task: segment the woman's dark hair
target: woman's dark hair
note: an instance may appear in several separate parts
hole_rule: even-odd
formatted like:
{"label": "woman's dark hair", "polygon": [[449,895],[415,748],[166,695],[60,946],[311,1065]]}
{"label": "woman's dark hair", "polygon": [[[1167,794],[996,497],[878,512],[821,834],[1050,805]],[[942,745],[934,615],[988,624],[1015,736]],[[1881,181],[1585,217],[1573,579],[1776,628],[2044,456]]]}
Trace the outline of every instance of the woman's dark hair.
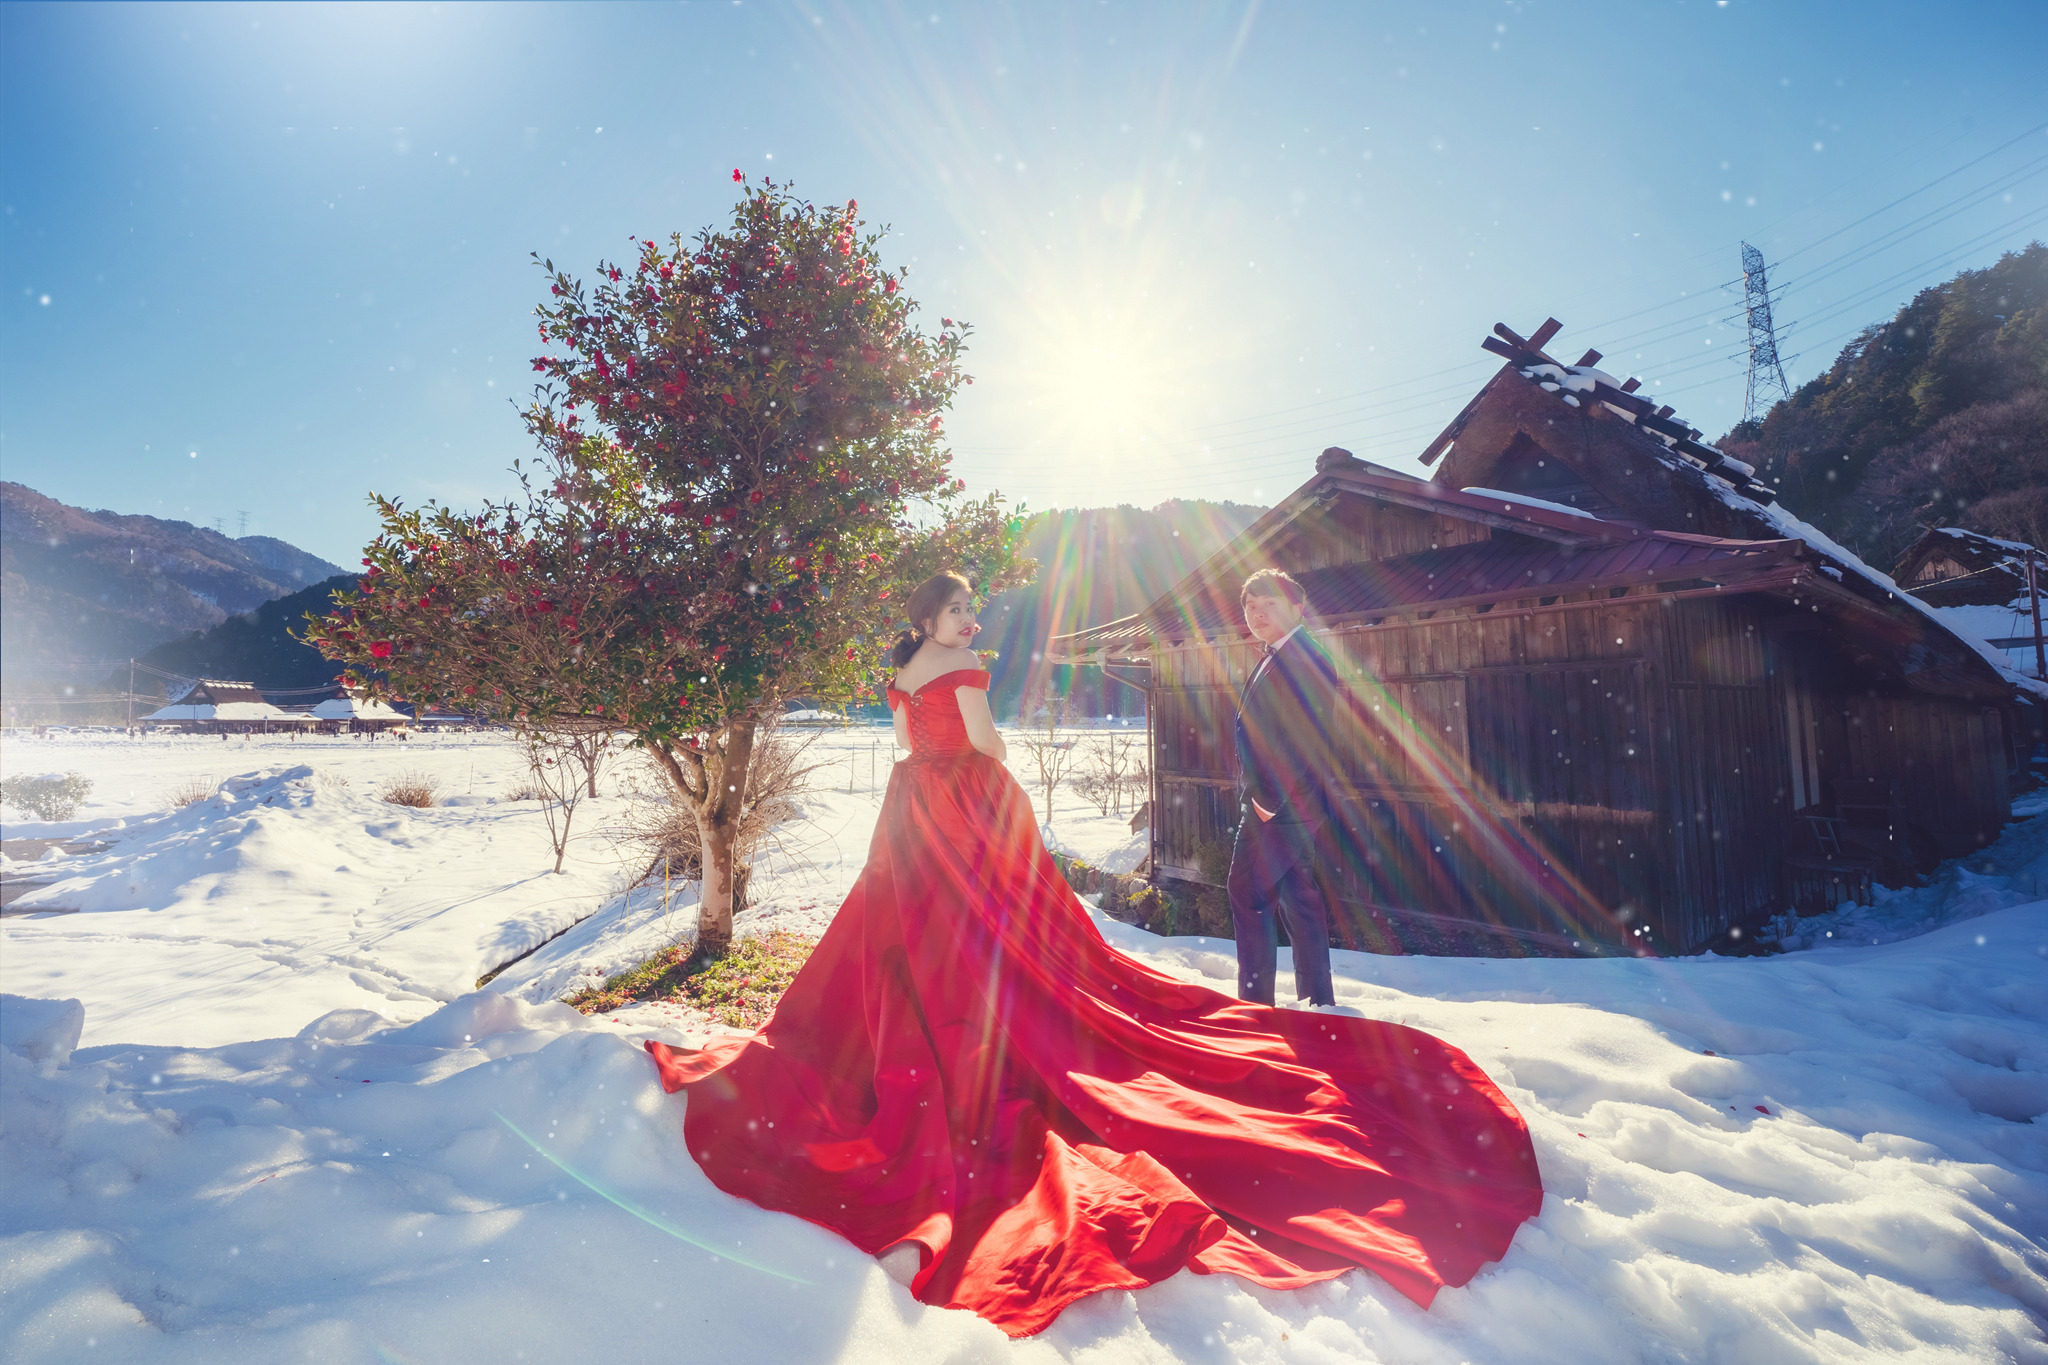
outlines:
{"label": "woman's dark hair", "polygon": [[911,624],[898,634],[890,653],[891,664],[898,670],[906,667],[927,636],[926,624],[935,618],[957,592],[971,591],[971,585],[965,575],[952,571],[945,571],[928,578],[912,591],[905,603],[905,612]]}

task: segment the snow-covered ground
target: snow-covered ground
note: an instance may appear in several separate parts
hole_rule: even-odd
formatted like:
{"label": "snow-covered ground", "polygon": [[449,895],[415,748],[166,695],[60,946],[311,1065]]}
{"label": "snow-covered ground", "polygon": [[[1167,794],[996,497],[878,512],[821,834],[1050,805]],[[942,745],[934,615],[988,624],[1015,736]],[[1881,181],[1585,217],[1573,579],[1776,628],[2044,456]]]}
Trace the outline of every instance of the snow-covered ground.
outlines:
{"label": "snow-covered ground", "polygon": [[[0,921],[0,992],[83,1004],[0,1004],[0,1354],[10,1361],[625,1359],[1225,1361],[2048,1361],[2048,819],[2028,819],[1924,888],[1781,927],[1793,951],[1768,959],[1509,961],[1335,956],[1340,1005],[1438,1032],[1483,1064],[1530,1121],[1547,1198],[1503,1260],[1423,1313],[1365,1273],[1288,1293],[1192,1275],[1078,1304],[1040,1338],[1012,1343],[971,1315],[925,1308],[832,1234],[720,1194],[681,1149],[681,1098],[662,1095],[638,1042],[685,1035],[651,1007],[593,1020],[547,1001],[672,939],[695,914],[689,897],[624,888],[641,869],[616,776],[579,812],[566,875],[557,878],[537,807],[501,800],[522,778],[517,750],[491,735],[426,740],[7,740],[0,772],[84,771],[96,797],[67,828],[8,823],[7,839],[66,833],[112,840],[105,853],[51,857],[37,901],[75,911]],[[742,929],[822,925],[861,867],[891,752],[884,730],[818,731],[815,787],[762,870]],[[1228,943],[1155,937],[1105,921],[1112,943],[1225,991],[1235,973]],[[1112,867],[1138,853],[1125,825],[1063,795],[1051,840]],[[374,799],[383,782],[405,768],[433,772],[456,804],[415,811]],[[197,776],[220,783],[208,801],[166,814],[159,794]],[[540,943],[478,992],[474,980]]]}
{"label": "snow-covered ground", "polygon": [[[513,962],[491,986],[539,1003],[639,961],[694,927],[696,898],[689,887],[630,886],[647,867],[648,851],[627,836],[634,786],[647,784],[638,756],[616,758],[599,778],[599,797],[577,806],[564,873],[559,876],[539,804],[507,799],[528,781],[522,749],[502,733],[443,734],[402,741],[353,737],[126,738],[76,732],[0,742],[0,775],[78,770],[95,784],[87,804],[63,825],[8,819],[6,840],[63,836],[110,843],[105,852],[68,855],[53,848],[32,868],[8,863],[7,873],[49,883],[13,903],[0,927],[0,989],[19,995],[80,999],[87,1005],[86,1045],[121,1041],[203,1046],[289,1034],[332,1008],[370,1008],[404,1024],[475,988],[478,979]],[[755,877],[741,932],[781,927],[819,933],[860,873],[895,749],[887,727],[789,727],[813,770],[799,819],[785,823]],[[1094,861],[1128,868],[1145,852],[1127,825],[1063,791],[1054,804],[1053,844]],[[414,772],[439,782],[441,804],[423,810],[386,803],[378,795],[391,780]],[[217,791],[210,798],[171,812],[167,795],[195,782]]]}

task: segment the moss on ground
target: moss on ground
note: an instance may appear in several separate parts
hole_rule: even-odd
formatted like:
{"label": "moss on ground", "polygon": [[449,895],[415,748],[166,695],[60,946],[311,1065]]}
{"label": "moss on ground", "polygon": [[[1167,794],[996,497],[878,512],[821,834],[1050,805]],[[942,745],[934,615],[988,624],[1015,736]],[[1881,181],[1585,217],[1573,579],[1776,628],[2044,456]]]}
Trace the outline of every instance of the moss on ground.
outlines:
{"label": "moss on ground", "polygon": [[566,1003],[587,1014],[603,1012],[637,1002],[667,1000],[695,1006],[728,1026],[757,1029],[767,1022],[788,986],[816,946],[816,941],[785,930],[737,940],[726,957],[709,961],[697,960],[684,945],[670,945],[623,973],[566,997]]}

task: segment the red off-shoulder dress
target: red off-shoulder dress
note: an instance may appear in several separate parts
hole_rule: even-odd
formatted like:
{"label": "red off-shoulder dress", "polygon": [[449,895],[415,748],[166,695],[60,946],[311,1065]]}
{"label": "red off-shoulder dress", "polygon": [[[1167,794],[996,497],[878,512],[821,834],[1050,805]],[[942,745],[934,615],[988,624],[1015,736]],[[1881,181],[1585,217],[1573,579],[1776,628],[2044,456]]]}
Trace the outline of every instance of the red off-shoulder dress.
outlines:
{"label": "red off-shoulder dress", "polygon": [[1145,1286],[1185,1269],[1292,1288],[1365,1267],[1423,1306],[1499,1257],[1542,1201],[1537,1166],[1523,1119],[1461,1050],[1417,1029],[1354,1017],[1253,1005],[1165,975],[1109,947],[1044,850],[1029,800],[1005,768],[969,745],[955,689],[988,686],[985,672],[946,673],[908,695],[890,688],[891,707],[907,707],[913,754],[893,768],[865,871],[767,1025],[757,1034],[684,1051],[648,1042],[667,1090],[689,1089],[683,1132],[690,1151],[720,1189],[831,1228],[871,1255],[908,1241],[924,1252],[911,1291],[925,1303],[974,1310],[1015,1337],[1043,1330],[1070,1302],[1097,1291]]}

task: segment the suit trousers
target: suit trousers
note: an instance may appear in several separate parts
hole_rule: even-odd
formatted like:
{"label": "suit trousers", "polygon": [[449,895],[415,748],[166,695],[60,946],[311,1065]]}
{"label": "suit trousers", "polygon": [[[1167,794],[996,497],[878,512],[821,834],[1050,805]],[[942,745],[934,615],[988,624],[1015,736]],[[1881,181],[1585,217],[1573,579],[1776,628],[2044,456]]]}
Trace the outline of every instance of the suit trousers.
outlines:
{"label": "suit trousers", "polygon": [[1292,948],[1297,996],[1318,1004],[1334,1004],[1329,951],[1329,931],[1326,901],[1313,869],[1316,827],[1282,819],[1262,822],[1247,806],[1237,832],[1227,882],[1239,967],[1238,995],[1241,999],[1270,1005],[1274,1003],[1279,925],[1284,923]]}

